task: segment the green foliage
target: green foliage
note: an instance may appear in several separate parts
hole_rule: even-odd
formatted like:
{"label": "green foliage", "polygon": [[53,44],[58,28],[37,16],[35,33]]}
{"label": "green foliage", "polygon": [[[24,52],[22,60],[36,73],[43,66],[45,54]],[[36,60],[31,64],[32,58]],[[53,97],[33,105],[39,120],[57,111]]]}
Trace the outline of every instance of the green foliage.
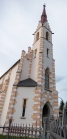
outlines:
{"label": "green foliage", "polygon": [[67,114],[67,102],[66,100],[65,106],[66,116]]}
{"label": "green foliage", "polygon": [[63,108],[65,108],[66,114],[67,117],[67,101],[64,103],[63,99],[60,103],[59,110],[62,111],[63,111]]}
{"label": "green foliage", "polygon": [[[9,136],[9,139],[20,139],[18,138],[23,139],[34,139],[30,137],[21,137],[17,136],[19,137],[15,136]],[[6,139],[7,137],[7,135],[0,135],[0,139]],[[37,138],[36,137],[36,139],[37,139]]]}
{"label": "green foliage", "polygon": [[63,111],[64,106],[64,102],[65,101],[61,100],[59,108],[59,110]]}

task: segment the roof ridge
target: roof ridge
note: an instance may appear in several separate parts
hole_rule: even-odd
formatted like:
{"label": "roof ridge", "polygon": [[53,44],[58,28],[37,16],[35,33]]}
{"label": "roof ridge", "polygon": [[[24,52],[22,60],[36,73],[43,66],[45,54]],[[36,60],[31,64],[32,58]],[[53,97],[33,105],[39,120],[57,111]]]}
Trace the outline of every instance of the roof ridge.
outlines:
{"label": "roof ridge", "polygon": [[16,63],[11,66],[0,78],[0,79],[6,74],[11,70],[9,69],[12,69],[16,64],[20,62],[20,58]]}

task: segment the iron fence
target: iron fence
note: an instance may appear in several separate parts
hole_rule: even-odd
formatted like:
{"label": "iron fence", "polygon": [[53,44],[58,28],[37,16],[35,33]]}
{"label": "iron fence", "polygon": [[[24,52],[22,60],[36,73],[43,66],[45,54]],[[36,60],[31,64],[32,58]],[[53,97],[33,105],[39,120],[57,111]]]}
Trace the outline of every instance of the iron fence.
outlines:
{"label": "iron fence", "polygon": [[41,135],[43,132],[43,130],[40,126],[39,129],[36,125],[36,127],[31,126],[33,127],[29,126],[31,125],[27,126],[28,125],[24,126],[24,124],[22,125],[18,125],[20,124],[16,125],[18,124],[11,124],[11,126],[6,126],[0,127],[0,139],[3,139],[1,138],[6,139],[26,139],[27,137],[27,139],[31,138],[29,139],[36,138],[38,139]]}
{"label": "iron fence", "polygon": [[50,125],[51,125],[50,128],[50,135],[51,139],[67,139],[67,118],[66,113],[64,108],[63,115],[59,115],[59,118],[57,115],[57,119],[52,121]]}

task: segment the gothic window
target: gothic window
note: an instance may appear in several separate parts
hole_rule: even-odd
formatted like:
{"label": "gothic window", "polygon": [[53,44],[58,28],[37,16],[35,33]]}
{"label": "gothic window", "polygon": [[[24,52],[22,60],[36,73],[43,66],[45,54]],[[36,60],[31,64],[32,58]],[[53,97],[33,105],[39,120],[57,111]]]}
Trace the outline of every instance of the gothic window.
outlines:
{"label": "gothic window", "polygon": [[28,99],[24,99],[23,102],[23,106],[22,117],[26,116],[25,115],[26,105],[26,100]]}
{"label": "gothic window", "polygon": [[45,71],[45,89],[49,89],[49,69],[48,67]]}
{"label": "gothic window", "polygon": [[46,40],[50,39],[49,38],[49,34],[50,33],[46,32]]}
{"label": "gothic window", "polygon": [[36,37],[36,42],[39,38],[39,32],[37,32]]}

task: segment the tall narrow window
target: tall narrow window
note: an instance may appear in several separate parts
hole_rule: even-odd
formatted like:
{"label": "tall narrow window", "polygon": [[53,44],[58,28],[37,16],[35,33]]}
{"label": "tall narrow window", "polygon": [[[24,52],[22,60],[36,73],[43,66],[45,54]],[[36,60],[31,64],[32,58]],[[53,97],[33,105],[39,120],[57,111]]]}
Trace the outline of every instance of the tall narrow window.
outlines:
{"label": "tall narrow window", "polygon": [[24,99],[23,102],[23,106],[22,117],[26,116],[25,115],[26,105],[26,99]]}
{"label": "tall narrow window", "polygon": [[45,89],[49,89],[49,69],[48,67],[45,71]]}
{"label": "tall narrow window", "polygon": [[39,38],[39,32],[37,32],[36,37],[36,42]]}
{"label": "tall narrow window", "polygon": [[34,52],[34,58],[36,58],[37,54],[37,49],[35,49]]}
{"label": "tall narrow window", "polygon": [[50,33],[46,32],[46,40],[50,39],[49,38],[49,34]]}
{"label": "tall narrow window", "polygon": [[47,47],[47,57],[49,57],[49,49]]}

